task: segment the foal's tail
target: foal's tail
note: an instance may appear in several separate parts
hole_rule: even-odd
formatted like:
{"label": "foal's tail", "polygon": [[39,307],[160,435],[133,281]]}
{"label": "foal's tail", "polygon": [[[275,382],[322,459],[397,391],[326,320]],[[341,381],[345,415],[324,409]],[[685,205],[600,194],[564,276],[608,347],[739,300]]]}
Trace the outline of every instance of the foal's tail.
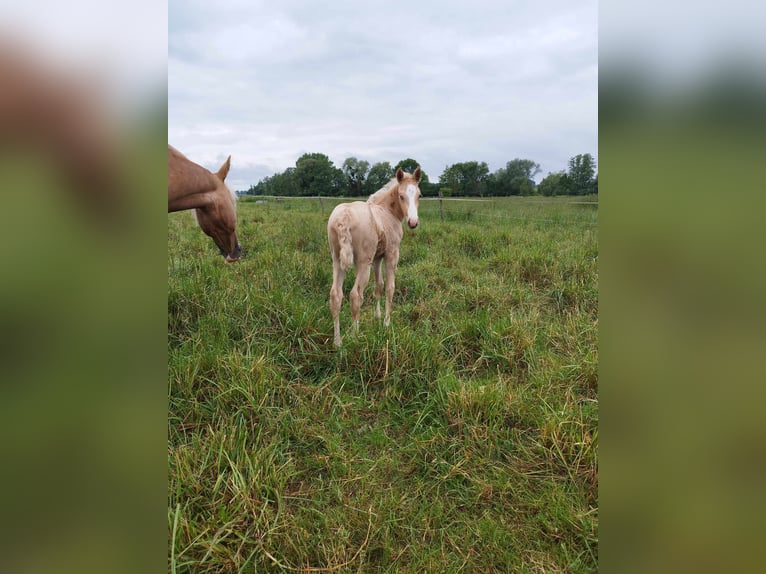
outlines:
{"label": "foal's tail", "polygon": [[352,267],[354,262],[351,233],[348,227],[341,223],[337,228],[337,232],[339,243],[339,258],[342,269],[346,270]]}

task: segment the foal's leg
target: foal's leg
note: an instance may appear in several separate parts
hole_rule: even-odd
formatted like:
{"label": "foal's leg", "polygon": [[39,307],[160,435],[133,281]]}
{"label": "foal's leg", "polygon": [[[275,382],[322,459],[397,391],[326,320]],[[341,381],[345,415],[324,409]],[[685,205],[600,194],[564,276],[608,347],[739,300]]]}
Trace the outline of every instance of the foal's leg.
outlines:
{"label": "foal's leg", "polygon": [[385,311],[384,326],[390,326],[390,314],[395,286],[395,274],[398,262],[399,254],[398,249],[396,251],[386,256],[386,294]]}
{"label": "foal's leg", "polygon": [[368,284],[370,271],[370,262],[361,261],[356,265],[356,276],[355,283],[350,293],[350,299],[352,316],[355,330],[358,330],[359,324],[359,316],[360,308],[363,302],[364,296],[364,290]]}
{"label": "foal's leg", "polygon": [[378,320],[381,318],[380,299],[383,289],[382,262],[383,258],[378,258],[373,261],[374,280],[375,284],[374,291],[374,297],[376,304],[375,316]]}
{"label": "foal's leg", "polygon": [[330,292],[329,303],[334,325],[334,343],[336,347],[341,346],[342,342],[339,325],[339,314],[343,297],[343,285],[345,273],[340,264],[334,257],[333,259],[333,282]]}

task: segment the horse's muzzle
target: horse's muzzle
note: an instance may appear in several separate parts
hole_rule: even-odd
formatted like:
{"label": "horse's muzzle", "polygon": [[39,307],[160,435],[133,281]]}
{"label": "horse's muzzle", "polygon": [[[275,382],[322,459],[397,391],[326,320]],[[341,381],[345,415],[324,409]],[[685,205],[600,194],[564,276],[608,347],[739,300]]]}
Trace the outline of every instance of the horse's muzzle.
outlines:
{"label": "horse's muzzle", "polygon": [[418,227],[419,221],[417,220],[413,221],[409,220],[407,222],[408,226],[410,229],[414,229]]}
{"label": "horse's muzzle", "polygon": [[226,261],[228,262],[232,262],[236,261],[240,259],[242,250],[241,245],[237,242],[236,246],[234,251],[230,254],[225,255]]}

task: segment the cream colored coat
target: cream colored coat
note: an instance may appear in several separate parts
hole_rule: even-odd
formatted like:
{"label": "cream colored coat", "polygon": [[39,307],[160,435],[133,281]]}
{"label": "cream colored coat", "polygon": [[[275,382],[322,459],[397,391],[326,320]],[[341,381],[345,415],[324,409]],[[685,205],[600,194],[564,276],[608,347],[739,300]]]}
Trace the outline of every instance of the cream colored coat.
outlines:
{"label": "cream colored coat", "polygon": [[346,271],[353,265],[356,270],[356,278],[350,294],[351,310],[355,328],[358,329],[360,308],[362,304],[364,290],[369,280],[370,266],[374,269],[375,283],[374,296],[376,303],[376,317],[380,319],[380,299],[383,289],[382,262],[386,261],[386,296],[384,324],[388,327],[395,284],[395,272],[398,264],[400,243],[403,235],[402,223],[405,219],[413,230],[419,223],[417,211],[421,194],[418,185],[421,178],[421,170],[419,166],[412,175],[398,169],[394,179],[364,202],[360,201],[340,204],[331,213],[327,226],[328,238],[333,264],[333,282],[330,292],[329,302],[334,325],[334,344],[339,347],[342,343],[339,325],[339,314],[343,296],[342,289]]}

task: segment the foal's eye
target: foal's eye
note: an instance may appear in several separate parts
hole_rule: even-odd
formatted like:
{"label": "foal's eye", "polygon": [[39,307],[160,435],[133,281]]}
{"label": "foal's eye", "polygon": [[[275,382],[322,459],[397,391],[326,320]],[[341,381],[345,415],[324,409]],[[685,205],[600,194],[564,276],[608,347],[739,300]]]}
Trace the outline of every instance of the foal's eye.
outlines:
{"label": "foal's eye", "polygon": [[401,201],[402,199],[402,202],[405,198],[404,194],[400,194],[399,197]]}

